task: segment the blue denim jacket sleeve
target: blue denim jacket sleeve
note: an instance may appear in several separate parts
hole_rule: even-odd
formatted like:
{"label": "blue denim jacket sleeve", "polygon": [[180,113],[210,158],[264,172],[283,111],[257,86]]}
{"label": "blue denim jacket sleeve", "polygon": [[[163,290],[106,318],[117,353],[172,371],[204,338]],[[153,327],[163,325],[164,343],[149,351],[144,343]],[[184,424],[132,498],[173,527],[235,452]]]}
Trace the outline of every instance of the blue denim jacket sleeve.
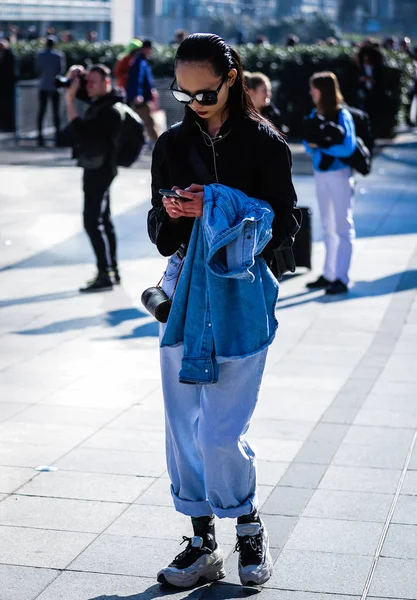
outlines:
{"label": "blue denim jacket sleeve", "polygon": [[265,247],[272,237],[272,225],[274,214],[269,204],[261,200],[250,198],[241,191],[218,184],[213,184],[204,188],[204,203],[203,226],[205,237],[208,243],[207,268],[215,275],[222,277],[248,279],[254,282],[255,276],[251,270],[255,263],[255,257],[261,254]]}

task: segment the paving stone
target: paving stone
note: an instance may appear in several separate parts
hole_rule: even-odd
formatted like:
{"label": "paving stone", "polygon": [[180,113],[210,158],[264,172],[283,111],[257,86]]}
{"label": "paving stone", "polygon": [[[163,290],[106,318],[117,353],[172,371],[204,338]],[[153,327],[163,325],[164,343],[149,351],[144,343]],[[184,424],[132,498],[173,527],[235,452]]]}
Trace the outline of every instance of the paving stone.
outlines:
{"label": "paving stone", "polygon": [[344,438],[344,442],[361,445],[372,445],[386,447],[396,446],[409,448],[411,442],[413,437],[413,431],[406,429],[392,429],[384,427],[373,427],[353,425]]}
{"label": "paving stone", "polygon": [[312,441],[308,440],[303,446],[297,454],[295,461],[298,462],[308,463],[320,465],[328,465],[331,461],[339,445],[339,442],[331,441],[333,442],[325,441]]}
{"label": "paving stone", "polygon": [[357,425],[367,425],[388,427],[397,428],[409,428],[413,429],[417,428],[417,414],[413,415],[405,412],[375,409],[372,410],[363,408],[359,412],[354,422]]}
{"label": "paving stone", "polygon": [[103,534],[88,547],[70,566],[70,570],[92,571],[113,574],[133,575],[144,577],[155,577],[160,568],[171,562],[173,558],[183,549],[176,540],[146,539],[146,545],[141,537],[131,537],[107,535]]}
{"label": "paving stone", "polygon": [[376,447],[371,445],[359,445],[342,443],[333,459],[332,464],[338,466],[364,467],[382,469],[402,469],[404,465],[408,452],[404,446],[399,447],[393,446],[388,446],[384,447],[380,446]]}
{"label": "paving stone", "polygon": [[84,448],[76,448],[61,459],[56,462],[56,466],[61,469],[67,470],[125,475],[132,475],[146,477],[159,477],[166,471],[166,459],[164,453],[147,453],[135,452],[124,450],[115,450]]}
{"label": "paving stone", "polygon": [[263,460],[257,459],[257,480],[260,485],[271,485],[275,486],[280,480],[288,468],[289,464],[288,462],[283,462]]}
{"label": "paving stone", "polygon": [[409,469],[412,470],[417,470],[417,446],[416,446],[413,451],[409,465]]}
{"label": "paving stone", "polygon": [[159,403],[150,407],[146,405],[141,405],[133,406],[113,421],[108,426],[109,429],[122,429],[142,431],[142,430],[153,431],[164,431],[165,427],[163,403]]}
{"label": "paving stone", "polygon": [[123,536],[159,539],[170,539],[180,542],[183,535],[192,536],[191,519],[175,511],[171,503],[171,507],[142,505],[132,505],[106,530],[106,534],[119,536]]}
{"label": "paving stone", "polygon": [[271,548],[282,548],[286,544],[289,537],[295,526],[297,521],[296,517],[278,515],[262,514],[262,518],[268,531]]}
{"label": "paving stone", "polygon": [[[312,593],[296,591],[287,591],[270,588],[264,586],[262,590],[262,600],[266,599],[267,600],[359,600],[359,596],[351,596],[328,594]],[[265,585],[268,586],[269,582]]]}
{"label": "paving stone", "polygon": [[7,442],[0,442],[0,464],[6,466],[34,467],[44,464],[54,464],[54,462],[68,451],[68,447],[62,446],[54,446]]}
{"label": "paving stone", "polygon": [[395,493],[401,474],[399,470],[389,470],[351,467],[330,466],[319,485],[320,489],[358,491],[383,493],[387,494],[391,493]]}
{"label": "paving stone", "polygon": [[408,471],[405,478],[403,486],[401,491],[403,494],[412,495],[417,495],[417,471]]}
{"label": "paving stone", "polygon": [[[5,421],[16,415],[25,409],[28,405],[11,402],[0,402],[0,422]],[[2,395],[4,399],[4,393],[2,390]]]}
{"label": "paving stone", "polygon": [[363,406],[364,409],[373,410],[371,409],[384,410],[394,412],[409,413],[413,415],[417,415],[417,406],[415,400],[415,396],[409,395],[379,394],[371,393],[368,397]]}
{"label": "paving stone", "polygon": [[9,421],[0,424],[0,439],[4,442],[18,442],[52,446],[62,446],[70,448],[80,443],[94,433],[95,429],[91,427],[87,427],[79,426],[75,427],[44,423],[24,423]]}
{"label": "paving stone", "polygon": [[376,382],[372,389],[372,395],[388,395],[397,397],[410,396],[415,399],[415,383],[392,380],[381,379]]}
{"label": "paving stone", "polygon": [[260,419],[255,417],[250,426],[248,434],[249,438],[269,438],[283,440],[287,440],[304,441],[310,434],[314,426],[311,422],[285,420],[271,419]]}
{"label": "paving stone", "polygon": [[2,525],[39,528],[92,533],[100,533],[118,516],[124,511],[127,505],[121,503],[95,502],[54,498],[47,498],[13,495],[5,499],[1,504],[0,521]]}
{"label": "paving stone", "polygon": [[417,559],[417,528],[415,525],[395,524],[391,524],[388,531],[387,535],[381,554],[382,556],[391,558],[408,559]]}
{"label": "paving stone", "polygon": [[81,424],[85,426],[100,427],[112,420],[121,412],[120,408],[107,409],[105,408],[93,408],[56,406],[44,405],[35,405],[26,409],[15,416],[11,420],[12,422],[43,423],[62,425],[77,425]]}
{"label": "paving stone", "polygon": [[395,510],[392,521],[393,523],[406,524],[417,525],[417,496],[400,495]]}
{"label": "paving stone", "polygon": [[400,598],[406,600],[416,600],[417,596],[417,560],[402,560],[390,558],[380,558],[376,570],[369,592],[369,597],[394,598]]}
{"label": "paving stone", "polygon": [[131,503],[154,482],[153,478],[103,474],[62,471],[49,473],[40,473],[31,481],[19,489],[19,494],[60,498],[70,498],[84,500],[90,500]]}
{"label": "paving stone", "polygon": [[281,589],[323,593],[361,595],[372,561],[372,557],[359,556],[340,554],[333,554],[284,549],[275,564],[274,573],[269,582],[269,587],[275,587]]}
{"label": "paving stone", "polygon": [[358,521],[379,522],[385,522],[387,516],[393,499],[393,495],[360,492],[334,491],[318,489],[314,494],[304,511],[302,516],[332,519],[342,519]]}
{"label": "paving stone", "polygon": [[1,598],[5,600],[33,600],[37,599],[39,594],[60,574],[56,571],[47,569],[39,569],[27,567],[10,565],[0,565]]}
{"label": "paving stone", "polygon": [[91,436],[82,446],[82,448],[103,448],[109,450],[130,450],[136,452],[159,452],[165,454],[165,436],[164,432],[156,431],[148,431],[140,433],[133,431],[110,429],[106,428]]}
{"label": "paving stone", "polygon": [[286,548],[292,550],[305,550],[315,552],[323,552],[347,554],[374,555],[383,527],[383,523],[376,523],[310,518],[301,518],[298,522],[287,543]]}
{"label": "paving stone", "polygon": [[172,507],[173,502],[172,497],[170,491],[170,482],[168,478],[159,478],[135,501],[137,504],[159,506]]}
{"label": "paving stone", "polygon": [[326,465],[305,464],[300,462],[294,462],[289,467],[281,479],[278,485],[283,486],[305,488],[311,488],[315,489],[319,484],[326,470]]}
{"label": "paving stone", "polygon": [[280,485],[274,489],[266,502],[263,506],[262,511],[265,514],[271,514],[291,516],[299,516],[308,503],[313,494],[313,489],[286,487]]}
{"label": "paving stone", "polygon": [[89,533],[80,533],[35,529],[24,527],[10,527],[0,526],[0,537],[2,541],[0,548],[0,563],[56,569],[63,569],[81,552],[93,541],[96,536]]}
{"label": "paving stone", "polygon": [[68,571],[61,574],[36,600],[122,600],[152,600],[166,595],[173,600],[181,600],[186,598],[190,600],[196,600],[201,597],[205,590],[205,586],[192,590],[178,590],[172,589],[164,591],[159,584],[155,582],[155,578],[123,576],[93,573],[72,572]]}
{"label": "paving stone", "polygon": [[36,475],[36,472],[29,468],[11,467],[0,466],[0,492],[8,494],[13,492],[27,482]]}
{"label": "paving stone", "polygon": [[357,408],[347,408],[332,406],[328,408],[322,417],[321,421],[324,423],[352,424],[356,416],[357,412]]}
{"label": "paving stone", "polygon": [[262,460],[270,460],[284,462],[288,462],[292,461],[302,446],[302,441],[284,440],[264,439],[251,436],[249,440],[255,452],[257,459]]}
{"label": "paving stone", "polygon": [[349,380],[338,394],[332,404],[332,408],[347,410],[359,410],[366,398],[368,393],[368,389],[362,389],[363,382],[359,381],[352,382]]}
{"label": "paving stone", "polygon": [[343,439],[349,429],[347,425],[332,423],[330,424],[322,422],[319,422],[309,437],[309,441],[316,441],[321,442],[323,441],[340,443]]}

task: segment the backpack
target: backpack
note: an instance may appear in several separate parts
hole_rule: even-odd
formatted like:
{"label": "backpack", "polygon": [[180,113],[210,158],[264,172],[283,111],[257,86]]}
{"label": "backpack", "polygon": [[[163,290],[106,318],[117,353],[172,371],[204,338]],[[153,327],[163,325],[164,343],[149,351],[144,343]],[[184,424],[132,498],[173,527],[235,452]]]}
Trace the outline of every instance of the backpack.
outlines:
{"label": "backpack", "polygon": [[367,113],[359,109],[348,106],[344,107],[348,110],[351,115],[354,122],[357,140],[357,145],[353,154],[349,157],[340,159],[344,162],[363,175],[367,175],[370,173],[372,165],[372,158],[373,142],[370,118]]}
{"label": "backpack", "polygon": [[130,167],[138,158],[145,143],[144,128],[142,121],[138,115],[127,105],[121,102],[117,102],[114,106],[121,115],[121,127],[117,147],[117,166]]}

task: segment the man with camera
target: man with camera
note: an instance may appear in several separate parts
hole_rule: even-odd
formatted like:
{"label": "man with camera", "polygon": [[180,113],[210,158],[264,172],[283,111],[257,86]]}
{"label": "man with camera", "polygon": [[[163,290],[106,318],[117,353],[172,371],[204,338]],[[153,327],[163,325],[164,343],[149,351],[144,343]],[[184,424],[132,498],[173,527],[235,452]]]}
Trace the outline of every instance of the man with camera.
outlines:
{"label": "man with camera", "polygon": [[[74,66],[69,71],[69,85],[66,92],[66,102],[69,125],[79,166],[83,167],[84,214],[84,227],[90,239],[97,261],[98,274],[81,289],[82,293],[111,290],[114,282],[119,285],[120,281],[116,253],[116,236],[111,217],[109,188],[117,173],[117,147],[122,125],[121,114],[114,105],[121,101],[121,96],[112,90],[110,70],[106,66],[98,64],[91,67],[86,71],[82,67]],[[76,105],[76,98],[89,100],[89,105],[82,119]]]}

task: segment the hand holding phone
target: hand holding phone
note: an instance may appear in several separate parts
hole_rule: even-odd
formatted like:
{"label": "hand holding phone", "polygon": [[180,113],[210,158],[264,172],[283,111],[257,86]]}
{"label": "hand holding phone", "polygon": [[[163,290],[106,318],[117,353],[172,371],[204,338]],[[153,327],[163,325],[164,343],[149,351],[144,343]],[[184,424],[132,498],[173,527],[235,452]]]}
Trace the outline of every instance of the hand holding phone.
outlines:
{"label": "hand holding phone", "polygon": [[190,199],[180,196],[175,190],[167,189],[160,189],[159,192],[162,196],[169,198],[172,198],[180,200],[187,202],[191,201]]}

